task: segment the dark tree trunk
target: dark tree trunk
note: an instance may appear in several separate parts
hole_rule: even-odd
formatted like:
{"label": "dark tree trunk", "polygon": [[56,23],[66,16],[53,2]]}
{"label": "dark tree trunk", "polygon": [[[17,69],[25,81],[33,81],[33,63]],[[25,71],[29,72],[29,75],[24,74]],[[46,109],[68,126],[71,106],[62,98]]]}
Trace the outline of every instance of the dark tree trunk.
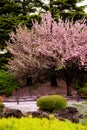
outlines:
{"label": "dark tree trunk", "polygon": [[70,88],[70,86],[67,86],[67,96],[72,96]]}
{"label": "dark tree trunk", "polygon": [[54,73],[52,76],[51,74],[51,86],[57,86],[57,77]]}
{"label": "dark tree trunk", "polygon": [[68,96],[72,96],[71,92],[71,88],[74,75],[74,73],[71,68],[65,68],[62,73],[63,73],[64,77],[63,75],[64,79],[65,83],[66,81],[67,89],[66,87],[67,91],[66,89],[67,93],[66,91],[67,95]]}
{"label": "dark tree trunk", "polygon": [[67,96],[72,96],[71,91],[71,82],[69,81],[66,82],[67,88]]}
{"label": "dark tree trunk", "polygon": [[28,77],[27,80],[27,84],[28,86],[32,85],[32,77]]}

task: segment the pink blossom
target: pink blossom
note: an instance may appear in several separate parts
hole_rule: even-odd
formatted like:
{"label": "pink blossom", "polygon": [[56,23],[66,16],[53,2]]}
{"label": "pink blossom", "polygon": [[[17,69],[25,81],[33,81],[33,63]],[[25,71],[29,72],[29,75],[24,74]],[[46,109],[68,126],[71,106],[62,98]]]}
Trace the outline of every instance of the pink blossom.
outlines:
{"label": "pink blossom", "polygon": [[72,20],[70,23],[67,19],[65,22],[61,19],[58,20],[58,24],[57,22],[55,22],[50,13],[44,13],[46,14],[42,14],[41,18],[42,18],[40,25],[37,21],[33,22],[33,26],[31,30],[27,29],[27,27],[22,28],[22,27],[19,26],[16,31],[16,34],[12,32],[10,35],[10,39],[12,39],[7,42],[7,48],[13,56],[13,59],[10,60],[8,64],[9,70],[11,73],[17,77],[19,76],[20,77],[28,75],[26,74],[30,74],[34,75],[42,64],[43,64],[43,67],[49,67],[55,66],[55,69],[58,69],[58,66],[61,66],[66,67],[66,66],[65,62],[71,59],[73,63],[73,58],[79,58],[79,66],[80,68],[84,66],[85,69],[87,69],[87,28],[85,22],[85,20],[80,20],[75,22],[75,24]]}

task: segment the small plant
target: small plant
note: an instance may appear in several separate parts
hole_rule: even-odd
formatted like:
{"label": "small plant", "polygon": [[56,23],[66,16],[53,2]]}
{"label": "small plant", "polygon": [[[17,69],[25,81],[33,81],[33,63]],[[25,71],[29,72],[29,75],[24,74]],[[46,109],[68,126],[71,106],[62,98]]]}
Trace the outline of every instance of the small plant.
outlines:
{"label": "small plant", "polygon": [[5,106],[1,101],[0,104],[0,117],[4,116],[3,115],[3,110]]}
{"label": "small plant", "polygon": [[87,114],[87,101],[85,101],[81,102],[72,104],[72,106],[76,107],[80,114],[84,116],[86,116]]}
{"label": "small plant", "polygon": [[87,96],[87,87],[82,87],[84,88],[80,88],[77,92],[79,96]]}
{"label": "small plant", "polygon": [[37,101],[37,106],[41,108],[39,109],[45,110],[50,112],[62,110],[66,108],[67,102],[65,98],[59,95],[50,95],[48,96],[44,96],[40,97]]}
{"label": "small plant", "polygon": [[82,118],[84,119],[80,119],[80,124],[85,125],[87,126],[87,118]]}
{"label": "small plant", "polygon": [[1,113],[4,107],[4,104],[2,103],[0,103],[0,111]]}

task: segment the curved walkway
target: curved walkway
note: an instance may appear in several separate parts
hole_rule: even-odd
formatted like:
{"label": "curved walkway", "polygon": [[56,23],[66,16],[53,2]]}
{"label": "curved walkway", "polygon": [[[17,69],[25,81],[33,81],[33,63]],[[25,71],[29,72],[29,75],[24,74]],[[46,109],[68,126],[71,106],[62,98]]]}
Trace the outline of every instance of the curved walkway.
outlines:
{"label": "curved walkway", "polygon": [[[38,108],[36,104],[36,101],[29,101],[27,102],[19,102],[19,104],[16,103],[18,102],[2,102],[4,103],[6,107],[13,109],[18,109],[22,111],[23,112],[36,111],[38,110]],[[79,104],[83,102],[81,101],[79,101],[79,102],[75,100],[69,100],[68,102],[68,106],[72,106],[72,104],[77,103]]]}
{"label": "curved walkway", "polygon": [[4,102],[6,108],[7,107],[13,109],[18,109],[22,111],[23,112],[33,111],[37,111],[38,109],[37,104],[36,106],[36,101],[31,101],[27,102],[20,102],[18,105],[17,102]]}

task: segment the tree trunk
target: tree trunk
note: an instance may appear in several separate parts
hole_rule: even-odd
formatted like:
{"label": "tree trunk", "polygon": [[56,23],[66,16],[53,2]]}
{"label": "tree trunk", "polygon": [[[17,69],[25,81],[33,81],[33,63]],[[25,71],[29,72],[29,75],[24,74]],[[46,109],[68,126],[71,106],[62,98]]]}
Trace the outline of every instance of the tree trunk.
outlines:
{"label": "tree trunk", "polygon": [[32,84],[32,77],[28,77],[27,80],[27,86],[33,85]]}
{"label": "tree trunk", "polygon": [[51,86],[57,86],[57,79],[56,75],[52,74],[54,75],[51,75]]}
{"label": "tree trunk", "polygon": [[67,96],[72,96],[70,88],[71,86],[67,84]]}

